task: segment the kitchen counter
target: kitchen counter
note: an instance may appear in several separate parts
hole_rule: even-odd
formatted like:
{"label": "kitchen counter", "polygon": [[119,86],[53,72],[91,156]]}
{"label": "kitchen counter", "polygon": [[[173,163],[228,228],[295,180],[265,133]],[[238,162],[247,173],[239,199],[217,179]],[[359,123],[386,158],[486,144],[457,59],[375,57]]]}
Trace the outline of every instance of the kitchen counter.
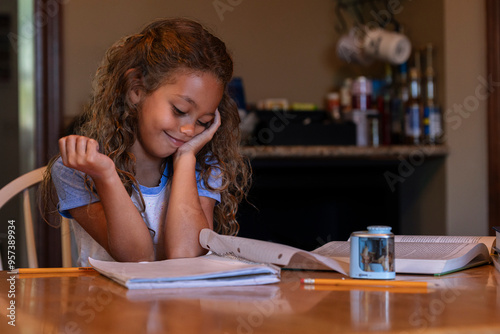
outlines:
{"label": "kitchen counter", "polygon": [[445,157],[448,153],[448,147],[445,145],[424,145],[420,146],[406,145],[399,145],[372,147],[346,146],[328,146],[324,145],[312,146],[266,146],[241,146],[241,153],[251,159],[288,159],[292,158],[301,159],[317,158],[326,159],[352,159],[375,160],[392,160],[396,161],[400,158],[420,159],[430,157]]}

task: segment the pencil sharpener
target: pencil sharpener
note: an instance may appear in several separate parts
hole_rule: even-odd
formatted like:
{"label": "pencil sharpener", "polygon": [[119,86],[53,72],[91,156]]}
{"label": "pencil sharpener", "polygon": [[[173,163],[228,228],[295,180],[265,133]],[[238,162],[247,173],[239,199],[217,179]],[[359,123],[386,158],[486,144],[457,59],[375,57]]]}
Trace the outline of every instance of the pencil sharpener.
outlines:
{"label": "pencil sharpener", "polygon": [[391,231],[391,227],[385,226],[369,226],[366,231],[352,232],[350,239],[350,265],[349,276],[353,278],[374,279],[395,279],[395,268],[394,235]]}

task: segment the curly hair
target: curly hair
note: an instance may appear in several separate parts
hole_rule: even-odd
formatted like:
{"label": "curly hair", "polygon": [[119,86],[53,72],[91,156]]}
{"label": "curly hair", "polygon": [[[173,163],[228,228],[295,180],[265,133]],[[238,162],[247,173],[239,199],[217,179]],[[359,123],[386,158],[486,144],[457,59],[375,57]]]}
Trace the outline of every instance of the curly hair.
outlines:
{"label": "curly hair", "polygon": [[[134,105],[127,94],[133,88],[139,88],[147,95],[152,94],[156,89],[174,79],[177,71],[186,71],[210,73],[224,86],[224,92],[218,108],[222,122],[212,139],[198,153],[196,158],[200,173],[206,187],[221,194],[221,202],[214,209],[214,228],[218,233],[236,235],[240,227],[235,219],[238,205],[245,197],[250,184],[251,169],[247,160],[239,152],[240,133],[239,128],[240,120],[235,102],[228,96],[227,86],[233,75],[233,62],[223,42],[198,23],[189,19],[177,18],[155,20],[138,33],[123,38],[109,48],[94,78],[92,98],[84,113],[82,124],[76,133],[94,139],[98,142],[101,153],[106,154],[114,161],[118,175],[130,195],[134,186],[139,189],[135,174],[135,157],[129,150],[137,139],[140,105]],[[209,185],[208,177],[219,172],[223,183],[216,190]],[[165,161],[162,168],[173,163],[170,156]],[[46,175],[46,182],[50,181],[50,167]],[[48,166],[54,163],[56,156]],[[171,174],[174,168],[168,168]]]}

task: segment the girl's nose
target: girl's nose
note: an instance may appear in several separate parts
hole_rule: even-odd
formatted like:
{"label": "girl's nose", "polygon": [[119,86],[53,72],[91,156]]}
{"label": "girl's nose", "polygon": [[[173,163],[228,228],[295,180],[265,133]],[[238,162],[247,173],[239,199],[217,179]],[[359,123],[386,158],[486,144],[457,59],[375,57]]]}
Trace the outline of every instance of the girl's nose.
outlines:
{"label": "girl's nose", "polygon": [[194,132],[195,128],[193,124],[189,123],[187,123],[180,126],[180,132],[187,136],[191,137],[194,136]]}

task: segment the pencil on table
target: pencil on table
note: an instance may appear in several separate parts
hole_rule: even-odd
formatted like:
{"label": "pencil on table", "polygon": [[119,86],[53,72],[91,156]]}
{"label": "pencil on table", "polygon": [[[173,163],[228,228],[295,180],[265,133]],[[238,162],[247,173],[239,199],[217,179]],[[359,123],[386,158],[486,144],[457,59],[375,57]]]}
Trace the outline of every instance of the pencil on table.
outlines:
{"label": "pencil on table", "polygon": [[423,293],[429,293],[433,290],[426,287],[400,287],[378,286],[355,286],[333,285],[321,285],[305,284],[300,287],[306,291],[347,291],[358,290],[378,292],[404,293],[410,294]]}
{"label": "pencil on table", "polygon": [[354,279],[323,279],[305,278],[301,279],[301,283],[306,284],[328,285],[351,286],[374,286],[397,287],[408,287],[422,288],[430,286],[428,282],[418,281],[402,281],[376,280]]}
{"label": "pencil on table", "polygon": [[53,273],[69,273],[88,272],[92,272],[95,270],[91,267],[63,267],[61,268],[19,268],[14,271],[18,274],[32,274]]}

